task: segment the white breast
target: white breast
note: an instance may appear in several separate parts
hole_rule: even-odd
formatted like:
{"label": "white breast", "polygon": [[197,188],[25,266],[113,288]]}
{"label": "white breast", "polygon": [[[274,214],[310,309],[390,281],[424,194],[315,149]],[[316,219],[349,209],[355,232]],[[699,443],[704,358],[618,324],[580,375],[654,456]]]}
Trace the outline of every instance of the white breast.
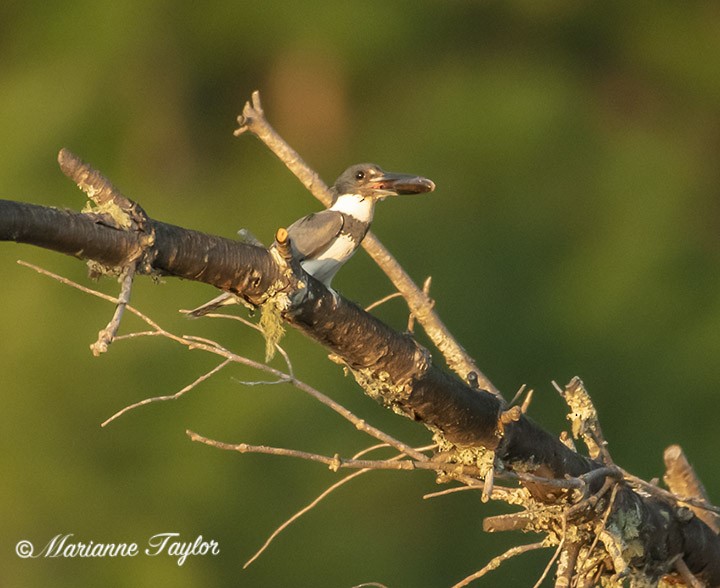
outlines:
{"label": "white breast", "polygon": [[[305,271],[329,287],[333,278],[342,265],[351,257],[359,244],[346,234],[341,234],[328,249],[315,258],[303,260],[301,264]],[[354,194],[345,194],[338,197],[330,209],[353,217],[359,221],[368,224],[372,221],[374,211],[375,199],[367,198]]]}
{"label": "white breast", "polygon": [[356,249],[356,243],[346,235],[340,235],[330,247],[316,258],[304,260],[301,264],[304,270],[329,287],[332,279],[339,269],[352,255]]}
{"label": "white breast", "polygon": [[345,194],[340,196],[329,209],[347,214],[364,223],[370,223],[373,217],[375,201],[371,198],[365,198],[359,195],[353,194]]}

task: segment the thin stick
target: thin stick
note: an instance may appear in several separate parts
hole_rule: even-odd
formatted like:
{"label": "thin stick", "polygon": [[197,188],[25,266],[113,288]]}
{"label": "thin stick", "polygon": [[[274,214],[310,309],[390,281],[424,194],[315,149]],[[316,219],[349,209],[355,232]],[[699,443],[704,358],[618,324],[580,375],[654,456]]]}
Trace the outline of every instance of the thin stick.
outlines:
{"label": "thin stick", "polygon": [[369,306],[365,307],[365,311],[368,312],[389,301],[395,298],[402,297],[402,294],[399,292],[395,292],[384,297],[370,304]]}
{"label": "thin stick", "polygon": [[141,406],[157,402],[180,399],[180,397],[194,388],[199,384],[208,379],[232,362],[230,359],[226,359],[215,367],[198,378],[190,384],[174,394],[148,398],[125,407],[101,423],[101,427],[104,427],[127,412]]}
{"label": "thin stick", "polygon": [[[288,374],[267,365],[233,353],[214,342],[196,337],[178,336],[166,331],[154,321],[130,305],[127,305],[127,310],[138,317],[155,330],[158,334],[189,348],[210,352],[235,362],[270,374],[279,379],[286,378],[293,386],[311,396],[353,424],[356,429],[360,430],[384,443],[388,444],[417,461],[429,460],[427,456],[369,424],[355,415],[349,410],[316,389]],[[117,299],[102,293],[83,286],[47,270],[26,262],[17,261],[22,265],[54,279],[64,284],[112,303],[117,303]]]}
{"label": "thin stick", "polygon": [[291,378],[281,378],[274,380],[240,380],[236,378],[232,378],[233,382],[234,382],[240,385],[252,387],[253,386],[269,386],[287,383],[291,382]]}
{"label": "thin stick", "polygon": [[[248,567],[265,551],[278,535],[290,525],[312,509],[332,492],[357,477],[371,471],[370,469],[364,469],[352,473],[332,485],[324,491],[306,506],[294,514],[277,528],[268,538],[258,551],[243,565],[243,570]],[[387,447],[387,444],[379,444],[362,451],[352,457],[357,458],[369,452],[380,448]]]}
{"label": "thin stick", "polygon": [[313,171],[310,167],[290,145],[282,139],[279,135],[270,125],[265,117],[260,98],[260,93],[256,89],[251,96],[251,101],[246,102],[242,115],[238,116],[239,128],[234,131],[234,136],[239,136],[248,130],[258,137],[288,168],[315,197],[327,207],[332,203],[332,195],[328,188],[317,173]]}
{"label": "thin stick", "polygon": [[[266,364],[258,362],[231,352],[213,341],[191,336],[179,336],[167,331],[154,321],[134,307],[128,304],[126,307],[127,311],[132,313],[156,331],[158,335],[165,337],[189,348],[202,350],[216,354],[251,368],[266,372],[278,378],[289,377],[289,375]],[[84,286],[38,266],[19,260],[18,264],[29,268],[39,273],[71,287],[114,304],[118,304],[118,299]]]}
{"label": "thin stick", "polygon": [[435,492],[425,494],[422,498],[425,499],[429,499],[443,496],[454,493],[459,492],[470,490],[483,490],[483,486],[458,486]]}
{"label": "thin stick", "polygon": [[310,395],[324,404],[353,424],[355,428],[368,434],[382,442],[386,443],[401,452],[417,461],[424,461],[429,459],[428,457],[382,431],[369,424],[363,419],[359,418],[346,408],[328,397],[314,388],[299,380],[293,379],[292,385]]}
{"label": "thin stick", "polygon": [[704,501],[704,500],[691,497],[678,496],[675,494],[639,478],[621,469],[624,479],[632,484],[645,490],[649,493],[664,498],[669,499],[679,504],[683,503],[699,509],[703,509],[711,512],[720,514],[720,508]]}
{"label": "thin stick", "polygon": [[369,469],[362,469],[348,475],[329,487],[307,505],[293,515],[278,527],[267,539],[257,552],[243,565],[243,569],[249,567],[270,545],[278,535],[294,522],[313,508],[335,490],[348,483],[357,477],[373,470]]}
{"label": "thin stick", "polygon": [[547,547],[543,542],[537,542],[520,546],[516,546],[509,549],[501,555],[494,558],[484,567],[478,571],[465,578],[451,587],[453,588],[462,588],[500,566],[504,562],[513,557],[531,551]]}
{"label": "thin stick", "polygon": [[539,588],[547,576],[552,566],[559,556],[565,543],[566,535],[566,520],[567,519],[563,518],[562,525],[562,538],[558,545],[558,546],[550,560],[548,562],[543,572],[538,580],[532,588]]}
{"label": "thin stick", "polygon": [[89,346],[93,354],[96,357],[107,351],[109,345],[115,340],[125,308],[129,302],[136,267],[132,264],[126,267],[124,274],[121,279],[121,289],[115,311],[111,320],[105,328],[98,333],[98,340]]}
{"label": "thin stick", "polygon": [[[451,464],[430,460],[425,456],[423,461],[404,459],[395,461],[383,460],[363,460],[348,458],[341,458],[338,454],[332,457],[286,448],[253,445],[244,443],[231,444],[214,440],[203,436],[191,430],[185,432],[192,441],[202,443],[219,449],[244,453],[256,453],[291,457],[326,464],[333,472],[342,468],[357,469],[398,470],[417,470],[446,471]],[[455,465],[453,469],[465,474],[470,473],[479,475],[479,467],[464,465]]]}
{"label": "thin stick", "polygon": [[[240,316],[220,313],[208,313],[202,316],[205,318],[211,318],[235,320],[263,335],[262,329],[256,324]],[[294,369],[291,361],[285,349],[281,345],[277,344],[275,346],[276,350],[280,353],[284,360],[289,373],[294,379]]]}
{"label": "thin stick", "polygon": [[[480,387],[498,396],[499,392],[488,378],[483,374],[469,355],[454,338],[435,312],[433,306],[399,263],[372,233],[368,233],[363,241],[362,245],[371,257],[386,274],[406,300],[411,310],[439,351],[444,355],[449,367],[463,379],[471,372],[478,374]],[[248,131],[254,134],[278,157],[315,197],[326,206],[330,205],[332,198],[328,188],[316,173],[307,165],[296,151],[274,130],[265,117],[258,91],[253,91],[250,101],[246,102],[242,115],[238,117],[239,128],[233,133],[237,136]]]}
{"label": "thin stick", "polygon": [[[430,304],[434,306],[434,301],[431,301],[429,297],[430,289],[432,282],[432,277],[428,276],[423,283],[422,292],[423,294],[430,303]],[[415,322],[416,318],[414,313],[410,312],[408,319],[407,331],[410,333],[414,333]]]}

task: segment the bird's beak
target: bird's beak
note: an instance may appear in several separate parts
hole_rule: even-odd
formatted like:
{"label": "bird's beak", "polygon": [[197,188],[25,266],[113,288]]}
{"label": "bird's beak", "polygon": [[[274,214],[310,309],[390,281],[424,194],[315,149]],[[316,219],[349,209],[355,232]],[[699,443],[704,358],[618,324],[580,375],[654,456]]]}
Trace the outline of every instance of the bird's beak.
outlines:
{"label": "bird's beak", "polygon": [[431,192],[435,189],[435,184],[430,180],[423,177],[406,174],[401,174],[385,172],[382,176],[373,180],[368,186],[372,192],[373,196],[382,198],[393,195],[415,194]]}

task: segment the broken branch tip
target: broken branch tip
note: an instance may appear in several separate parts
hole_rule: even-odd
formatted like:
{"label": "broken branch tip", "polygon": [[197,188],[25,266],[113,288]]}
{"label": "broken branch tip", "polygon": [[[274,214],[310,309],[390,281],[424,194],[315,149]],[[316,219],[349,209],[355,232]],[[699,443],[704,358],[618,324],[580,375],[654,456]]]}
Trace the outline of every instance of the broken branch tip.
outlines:
{"label": "broken branch tip", "polygon": [[288,241],[289,234],[286,228],[282,227],[281,227],[277,230],[275,238],[279,244],[284,244]]}

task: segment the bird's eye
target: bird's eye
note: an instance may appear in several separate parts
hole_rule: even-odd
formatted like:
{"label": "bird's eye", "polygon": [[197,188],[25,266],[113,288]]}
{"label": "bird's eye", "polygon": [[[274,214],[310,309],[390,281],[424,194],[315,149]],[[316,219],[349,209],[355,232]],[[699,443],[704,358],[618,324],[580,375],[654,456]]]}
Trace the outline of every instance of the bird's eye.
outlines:
{"label": "bird's eye", "polygon": [[357,171],[355,174],[355,179],[357,180],[361,180],[365,178],[365,172],[363,171]]}

